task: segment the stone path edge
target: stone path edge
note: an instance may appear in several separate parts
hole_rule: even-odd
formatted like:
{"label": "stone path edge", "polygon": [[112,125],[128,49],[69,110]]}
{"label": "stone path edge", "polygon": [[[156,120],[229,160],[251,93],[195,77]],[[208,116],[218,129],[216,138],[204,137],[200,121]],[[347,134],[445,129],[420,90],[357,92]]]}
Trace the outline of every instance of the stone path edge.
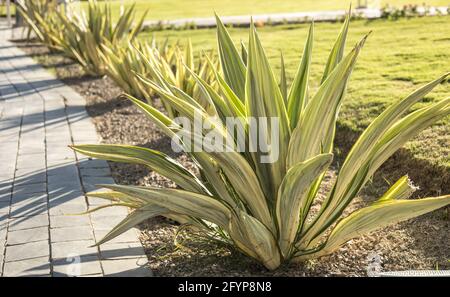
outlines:
{"label": "stone path edge", "polygon": [[86,197],[85,193],[96,189],[95,184],[114,183],[107,162],[100,160],[93,160],[77,154],[68,148],[67,144],[98,143],[99,139],[94,126],[85,108],[85,98],[63,83],[10,42],[11,30],[0,22],[0,229],[0,276],[152,276],[145,253],[134,229],[99,247],[90,247],[128,214],[129,209],[116,207],[103,209],[98,212],[80,216],[68,216],[67,214],[82,212],[106,202]]}

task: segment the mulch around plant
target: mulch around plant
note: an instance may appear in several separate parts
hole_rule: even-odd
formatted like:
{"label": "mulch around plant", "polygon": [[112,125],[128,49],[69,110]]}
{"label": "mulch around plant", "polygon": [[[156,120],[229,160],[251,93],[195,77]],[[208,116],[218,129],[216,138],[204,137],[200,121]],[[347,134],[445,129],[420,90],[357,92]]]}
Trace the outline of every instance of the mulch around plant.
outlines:
{"label": "mulch around plant", "polygon": [[[285,265],[273,272],[268,271],[253,261],[230,249],[199,241],[194,238],[182,233],[175,245],[174,238],[178,225],[161,217],[149,220],[140,226],[141,234],[140,238],[147,254],[150,266],[156,276],[365,276],[369,265],[377,254],[380,258],[382,271],[421,269],[450,269],[450,207],[408,221],[390,226],[353,240],[343,246],[334,254],[304,263]],[[169,154],[195,172],[195,167],[185,155],[171,152],[170,140],[157,130],[155,126],[131,103],[118,97],[122,91],[108,77],[94,78],[85,76],[80,67],[57,54],[50,54],[46,47],[35,44],[26,44],[22,43],[18,46],[45,66],[53,69],[61,80],[72,87],[86,98],[88,110],[104,143],[128,144],[137,145],[159,150]],[[426,161],[413,158],[406,150],[401,150],[386,162],[357,200],[349,208],[349,212],[373,201],[382,194],[392,182],[407,173],[422,190],[415,193],[415,198],[449,193],[450,186],[448,169],[431,167]],[[142,166],[114,163],[110,162],[113,177],[118,184],[165,186],[174,187],[173,183]],[[338,130],[336,144],[338,151],[336,161],[332,168],[337,168],[342,161],[341,154],[346,151],[356,137],[351,132]],[[332,170],[328,174],[320,194],[322,198],[325,190],[329,188],[336,173]]]}

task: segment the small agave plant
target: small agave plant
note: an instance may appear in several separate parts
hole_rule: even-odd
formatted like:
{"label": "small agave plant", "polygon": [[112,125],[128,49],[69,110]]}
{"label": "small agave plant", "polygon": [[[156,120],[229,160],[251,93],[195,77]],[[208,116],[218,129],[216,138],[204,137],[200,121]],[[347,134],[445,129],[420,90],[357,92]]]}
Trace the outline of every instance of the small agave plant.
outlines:
{"label": "small agave plant", "polygon": [[[192,73],[209,105],[201,106],[197,100],[173,85],[171,81],[147,82],[163,100],[181,115],[193,122],[195,113],[237,142],[238,135],[225,130],[224,122],[227,117],[239,118],[246,134],[250,133],[248,128],[251,117],[261,118],[274,117],[280,120],[276,132],[279,137],[279,158],[273,163],[261,163],[262,151],[185,151],[199,167],[200,175],[194,175],[175,160],[161,152],[145,148],[125,145],[77,145],[72,148],[85,155],[112,161],[142,164],[175,182],[179,188],[166,188],[118,185],[102,185],[110,190],[89,195],[114,201],[110,206],[125,205],[135,210],[96,244],[106,242],[151,217],[164,216],[192,227],[193,232],[232,246],[271,270],[288,261],[301,261],[329,254],[351,239],[381,227],[418,216],[450,204],[450,195],[419,199],[407,199],[415,189],[406,175],[394,183],[387,192],[372,204],[343,216],[344,211],[383,163],[410,139],[432,124],[450,113],[450,97],[408,113],[409,109],[435,87],[446,79],[447,74],[429,83],[401,100],[394,102],[369,125],[353,146],[341,167],[336,180],[322,202],[318,199],[318,190],[333,158],[333,143],[338,114],[350,76],[367,35],[344,57],[344,50],[349,22],[347,18],[328,58],[320,86],[315,94],[310,95],[308,89],[313,40],[313,23],[311,26],[299,68],[289,89],[282,73],[281,84],[276,80],[254,26],[250,27],[248,49],[237,50],[222,22],[217,17],[217,31],[221,70],[215,73],[218,89],[213,88],[196,73]],[[131,100],[165,133],[173,139],[179,137],[180,126],[172,119],[149,105],[128,95]],[[313,213],[310,208],[314,202],[320,203],[320,210]],[[274,128],[267,120],[268,134],[261,136],[268,138]]]}
{"label": "small agave plant", "polygon": [[[148,81],[157,83],[161,81],[161,85],[168,83],[180,89],[187,94],[202,103],[202,93],[195,78],[189,73],[193,71],[196,73],[208,84],[216,87],[214,73],[218,68],[218,61],[212,58],[212,63],[206,58],[206,54],[202,54],[197,58],[195,58],[190,39],[184,47],[177,43],[174,45],[169,45],[167,40],[162,45],[158,45],[154,38],[151,43],[134,41],[126,46],[120,45],[115,47],[112,45],[103,45],[102,56],[105,62],[107,75],[113,79],[125,92],[152,105],[155,96],[155,92]],[[175,117],[176,113],[171,107],[171,105],[163,101],[164,107],[170,117]],[[214,67],[214,70],[209,68]]]}
{"label": "small agave plant", "polygon": [[19,12],[25,21],[26,25],[26,34],[27,40],[30,40],[32,32],[34,32],[35,36],[42,42],[53,50],[56,45],[52,39],[51,36],[60,29],[60,25],[57,20],[55,13],[58,9],[57,5],[55,1],[41,0],[27,0],[25,1],[15,1],[17,11]]}
{"label": "small agave plant", "polygon": [[112,18],[111,7],[109,3],[101,4],[95,0],[89,0],[86,12],[77,13],[74,11],[69,15],[55,10],[59,28],[53,32],[49,32],[50,38],[55,45],[55,48],[63,52],[63,54],[80,64],[87,73],[93,75],[104,75],[106,72],[106,66],[102,57],[103,50],[105,45],[116,47],[120,44],[126,44],[132,41],[141,30],[147,13],[147,11],[139,18],[137,23],[134,25],[135,9],[135,4],[125,9],[115,23]]}

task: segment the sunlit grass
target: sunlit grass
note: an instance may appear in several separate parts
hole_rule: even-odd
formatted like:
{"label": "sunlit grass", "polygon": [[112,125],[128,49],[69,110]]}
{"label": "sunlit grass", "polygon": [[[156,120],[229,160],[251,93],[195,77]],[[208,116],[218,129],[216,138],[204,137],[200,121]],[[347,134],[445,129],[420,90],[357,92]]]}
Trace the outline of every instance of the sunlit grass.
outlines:
{"label": "sunlit grass", "polygon": [[[136,2],[138,9],[141,13],[147,9],[151,10],[150,11],[147,18],[156,20],[198,17],[211,17],[215,11],[222,15],[238,15],[255,14],[304,11],[337,10],[346,9],[352,1],[355,8],[357,1],[353,0],[341,1],[343,0],[188,0],[123,0],[108,1],[115,7],[115,15],[118,15],[121,3],[129,4]],[[368,0],[368,3],[380,3],[380,5],[390,4],[399,7],[406,4],[423,4],[424,2],[428,5],[443,6],[450,5],[450,0]]]}

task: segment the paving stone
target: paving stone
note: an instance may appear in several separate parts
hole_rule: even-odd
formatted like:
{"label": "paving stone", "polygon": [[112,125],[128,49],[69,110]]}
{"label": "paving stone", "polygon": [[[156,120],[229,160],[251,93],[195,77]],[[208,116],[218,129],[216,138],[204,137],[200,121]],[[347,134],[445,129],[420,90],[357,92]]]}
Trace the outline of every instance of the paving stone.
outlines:
{"label": "paving stone", "polygon": [[10,157],[16,155],[17,155],[19,142],[19,134],[20,130],[9,129],[7,130],[0,131],[0,141],[4,147],[6,152],[6,149],[8,149],[9,155],[8,153],[9,159],[5,158],[6,154],[1,158],[8,162],[14,163],[15,159]]}
{"label": "paving stone", "polygon": [[91,247],[96,243],[92,240],[84,240],[80,241],[75,241],[57,242],[51,244],[52,248],[52,257],[55,259],[60,259],[68,257],[75,255],[86,257],[95,257],[98,255],[98,251],[97,247]]}
{"label": "paving stone", "polygon": [[101,209],[92,213],[91,214],[91,218],[98,217],[117,216],[125,217],[129,214],[129,210],[127,207],[123,206],[115,206],[113,207],[112,207]]}
{"label": "paving stone", "polygon": [[39,200],[37,201],[32,203],[24,204],[17,204],[19,205],[14,204],[11,206],[10,215],[12,217],[26,217],[33,216],[41,214],[46,214],[48,210],[48,206],[46,201]]}
{"label": "paving stone", "polygon": [[[50,147],[63,145],[68,149],[70,149],[66,147],[72,143],[72,140],[70,134],[57,134],[53,135],[46,135],[46,141],[47,147]],[[59,156],[52,156],[52,158],[60,159],[62,158],[58,157],[60,158],[56,158]],[[72,155],[68,155],[72,158],[74,158],[74,155],[72,151]]]}
{"label": "paving stone", "polygon": [[107,260],[103,260],[102,264],[105,276],[112,277],[149,277],[153,276],[151,271],[147,264],[147,257],[142,257],[138,259],[127,259]]}
{"label": "paving stone", "polygon": [[95,229],[111,229],[122,221],[125,217],[123,216],[97,216],[95,217],[91,217],[91,220],[93,225]]}
{"label": "paving stone", "polygon": [[33,184],[26,184],[15,186],[14,187],[13,194],[22,195],[20,194],[39,193],[46,192],[47,190],[47,184],[45,183],[37,183]]}
{"label": "paving stone", "polygon": [[53,277],[66,277],[98,275],[102,276],[102,269],[99,260],[97,256],[84,257],[79,257],[76,253],[65,258],[58,259],[52,260],[53,270]]}
{"label": "paving stone", "polygon": [[55,176],[74,177],[78,178],[79,179],[78,171],[77,167],[75,163],[71,164],[55,167],[48,170],[47,174],[49,175],[49,179],[52,179],[54,175]]}
{"label": "paving stone", "polygon": [[87,134],[92,135],[92,132],[95,132],[95,126],[91,121],[90,119],[86,121],[79,121],[71,124],[72,129],[79,134]]}
{"label": "paving stone", "polygon": [[18,143],[19,139],[19,135],[17,134],[11,134],[7,135],[3,135],[5,136],[0,135],[0,143],[4,143],[9,142],[14,143]]}
{"label": "paving stone", "polygon": [[88,203],[90,207],[91,208],[104,205],[111,204],[112,202],[105,199],[100,198],[96,197],[92,197],[88,196]]}
{"label": "paving stone", "polygon": [[110,190],[103,188],[98,188],[97,190],[91,191],[86,194],[87,195],[88,203],[91,209],[95,207],[114,203],[111,200],[90,196],[90,194],[98,192],[106,192]]}
{"label": "paving stone", "polygon": [[45,172],[33,172],[35,173],[23,174],[17,174],[16,172],[16,178],[14,184],[16,186],[27,186],[31,184],[40,183],[38,184],[46,183],[47,179],[47,176]]}
{"label": "paving stone", "polygon": [[[84,104],[84,102],[81,103],[83,105],[75,105],[72,98],[72,102],[68,102],[68,105],[70,105],[66,107],[66,111],[68,114],[69,115],[75,116],[80,114],[84,114],[86,111]],[[71,125],[75,128],[77,127],[73,125]],[[82,100],[84,101],[84,99]]]}
{"label": "paving stone", "polygon": [[14,218],[10,220],[9,225],[9,231],[12,231],[28,229],[46,226],[50,225],[49,224],[48,214],[40,214],[34,216],[28,217],[24,217]]}
{"label": "paving stone", "polygon": [[36,193],[16,194],[12,195],[12,197],[11,201],[13,205],[17,205],[33,203],[38,202],[46,202],[47,200],[47,194],[46,192],[42,192],[40,193]]}
{"label": "paving stone", "polygon": [[73,241],[88,240],[92,240],[94,239],[92,230],[91,226],[76,226],[74,227],[54,228],[50,229],[51,238],[51,242]]}
{"label": "paving stone", "polygon": [[1,171],[2,177],[2,182],[7,182],[12,181],[14,176],[15,170],[15,165],[10,165],[3,163],[6,165],[2,165],[2,173]]}
{"label": "paving stone", "polygon": [[2,165],[2,175],[5,176],[4,182],[5,181],[9,181],[13,179],[15,171],[15,166]]}
{"label": "paving stone", "polygon": [[111,173],[109,168],[82,168],[81,171],[81,175],[84,177],[110,177]]}
{"label": "paving stone", "polygon": [[48,256],[47,256],[37,258],[5,263],[4,272],[3,276],[9,277],[24,276],[50,276],[50,265]]}
{"label": "paving stone", "polygon": [[[41,173],[42,174],[46,174],[46,170],[45,165],[43,166],[38,167],[36,164],[38,158],[35,159],[37,160],[31,160],[30,156],[35,156],[33,155],[27,155],[25,159],[28,159],[28,165],[35,165],[33,166],[28,166],[20,168],[21,167],[17,166],[15,174],[15,179],[19,176],[30,176],[32,175]],[[45,156],[44,159],[45,161]]]}
{"label": "paving stone", "polygon": [[75,155],[74,154],[74,152],[68,146],[72,144],[71,136],[70,131],[68,128],[67,130],[55,133],[55,132],[46,134],[47,154],[53,154],[57,152],[64,153],[70,153],[69,156]]}
{"label": "paving stone", "polygon": [[72,134],[73,140],[75,144],[84,143],[88,143],[92,142],[94,143],[98,142],[99,138],[96,132],[95,131],[94,127],[89,127],[85,129],[82,129],[84,130],[74,128],[72,131],[73,132]]}
{"label": "paving stone", "polygon": [[66,158],[68,157],[64,158],[50,159],[45,160],[47,161],[47,168],[53,168],[56,166],[61,166],[65,164],[75,164],[76,162],[76,161],[75,157]]}
{"label": "paving stone", "polygon": [[133,243],[116,243],[104,244],[99,246],[101,258],[106,260],[119,259],[139,258],[145,256],[144,250],[140,242],[135,242]]}
{"label": "paving stone", "polygon": [[[87,210],[87,199],[84,195],[84,191],[97,190],[96,184],[115,183],[111,177],[108,163],[103,160],[94,160],[74,152],[66,146],[72,142],[97,142],[99,137],[85,107],[86,101],[82,96],[53,76],[18,49],[13,51],[17,58],[6,60],[0,60],[0,84],[7,86],[2,88],[3,96],[7,91],[7,100],[0,100],[0,141],[3,151],[9,151],[9,156],[0,155],[0,261],[0,275],[11,276],[50,276],[49,256],[51,247],[53,276],[103,276],[103,271],[98,247],[89,247],[95,242],[93,227],[97,238],[105,234],[128,214],[128,208],[113,208],[92,215],[72,216],[63,215]],[[143,249],[137,238],[135,230],[131,230],[103,245],[102,255],[108,275],[149,275],[150,270],[136,262],[137,257],[143,255]],[[5,43],[9,47],[14,48],[8,41],[0,38],[0,59],[5,50],[1,48]],[[89,205],[99,205],[100,199],[92,198]],[[0,37],[9,32],[0,30]],[[102,204],[111,202],[102,199]]]}
{"label": "paving stone", "polygon": [[90,219],[88,215],[84,215],[68,216],[62,215],[60,216],[50,216],[50,224],[51,228],[57,228],[81,226],[90,226]]}
{"label": "paving stone", "polygon": [[66,155],[64,154],[74,155],[74,151],[69,147],[67,146],[72,143],[70,142],[68,143],[60,142],[58,144],[50,145],[52,146],[47,146],[47,155],[56,154],[57,154]]}
{"label": "paving stone", "polygon": [[106,184],[115,184],[115,182],[113,178],[111,177],[98,177],[86,176],[82,178],[83,185],[85,189],[86,192],[90,192],[99,189],[99,186],[97,185]]}
{"label": "paving stone", "polygon": [[33,129],[33,130],[32,132],[28,132],[22,133],[20,140],[20,144],[19,151],[28,151],[23,149],[25,148],[39,148],[39,151],[44,151],[45,147],[45,130],[39,131],[34,130],[36,128],[31,126],[27,126],[27,127],[22,126],[22,132],[24,128],[25,129]]}
{"label": "paving stone", "polygon": [[[116,237],[104,244],[105,245],[113,244],[118,243],[140,243],[136,229],[133,228],[129,230]],[[102,239],[109,231],[111,231],[112,227],[108,229],[98,229],[94,228],[94,232],[96,240],[98,241]]]}
{"label": "paving stone", "polygon": [[25,243],[46,240],[48,240],[49,236],[49,231],[48,227],[37,227],[39,228],[28,229],[16,231],[12,231],[8,233],[8,245],[24,244]]}
{"label": "paving stone", "polygon": [[41,147],[35,146],[30,147],[30,146],[19,147],[19,156],[24,155],[41,154],[45,153],[45,147],[43,144]]}
{"label": "paving stone", "polygon": [[5,232],[8,228],[8,226],[10,219],[8,217],[0,216],[1,219],[0,220],[0,234],[2,234],[1,232]]}
{"label": "paving stone", "polygon": [[[54,151],[49,151],[47,154],[47,159],[50,160],[56,160],[67,159],[67,160],[71,159],[75,159],[75,156],[73,152],[69,151],[59,151],[52,152]],[[70,144],[70,142],[66,142],[69,144]]]}
{"label": "paving stone", "polygon": [[0,202],[0,215],[4,215],[9,213],[10,209],[10,205],[9,201],[2,201],[4,202]]}
{"label": "paving stone", "polygon": [[81,213],[87,211],[87,207],[85,202],[79,201],[70,201],[68,202],[61,203],[57,202],[50,202],[50,207],[49,212],[51,216],[72,215]]}
{"label": "paving stone", "polygon": [[45,168],[45,163],[46,165],[45,158],[45,153],[40,154],[24,155],[18,157],[17,162],[17,168],[20,169],[26,169],[30,168],[35,169],[40,169]]}
{"label": "paving stone", "polygon": [[0,265],[1,263],[0,268],[0,277],[4,276],[3,275],[3,268],[4,252],[4,242],[0,242],[1,246],[0,244]]}
{"label": "paving stone", "polygon": [[78,163],[80,168],[109,168],[107,161],[103,160],[95,159],[91,159],[82,155],[77,153],[78,154],[76,154],[79,161],[79,163]]}
{"label": "paving stone", "polygon": [[[65,116],[63,117],[53,118],[49,118],[46,120],[46,124],[47,128],[51,127],[51,129],[47,129],[46,134],[47,139],[57,140],[54,142],[57,144],[61,144],[61,140],[66,138],[69,134],[70,137],[70,129],[66,121]],[[59,110],[59,114],[63,116],[63,112]]]}
{"label": "paving stone", "polygon": [[105,208],[97,211],[90,214],[92,223],[95,229],[107,229],[111,228],[115,226],[119,223],[127,216],[128,212],[127,208],[121,207],[112,207],[108,208]]}
{"label": "paving stone", "polygon": [[79,192],[82,190],[81,186],[76,185],[73,183],[68,183],[64,184],[53,184],[49,185],[48,189],[49,193],[62,193],[66,195],[68,195],[71,193]]}
{"label": "paving stone", "polygon": [[113,178],[109,176],[102,176],[98,177],[94,176],[83,176],[82,179],[83,184],[114,184],[115,182]]}
{"label": "paving stone", "polygon": [[60,203],[72,201],[85,201],[85,197],[83,193],[80,189],[69,191],[65,191],[57,190],[49,191],[49,201],[52,202],[56,202]]}
{"label": "paving stone", "polygon": [[0,204],[1,202],[5,202],[9,203],[11,199],[12,196],[11,193],[0,193]]}
{"label": "paving stone", "polygon": [[49,257],[49,247],[48,240],[44,240],[42,241],[32,242],[23,244],[8,246],[6,247],[5,260],[6,262],[17,261],[35,258],[47,256],[45,257]]}
{"label": "paving stone", "polygon": [[84,183],[83,186],[85,192],[87,193],[92,192],[98,190],[103,188],[99,188],[96,184],[92,184]]}
{"label": "paving stone", "polygon": [[4,228],[1,227],[1,224],[0,227],[0,241],[4,243],[6,239],[7,229],[6,227]]}
{"label": "paving stone", "polygon": [[[70,129],[64,118],[64,121],[60,121],[56,124],[51,125],[52,129],[48,130],[46,134],[46,136],[65,136],[70,135]],[[59,111],[61,112],[61,116],[62,115],[65,113],[63,111]],[[47,124],[48,127],[49,125],[49,123],[45,123]],[[62,142],[58,142],[59,144]]]}
{"label": "paving stone", "polygon": [[[35,105],[34,104],[31,108],[29,104],[25,106],[23,122],[22,123],[23,126],[26,126],[28,129],[31,125],[36,124],[41,127],[44,127],[44,117],[43,113],[37,114],[36,113],[37,112],[38,112],[43,108],[42,104],[39,104],[39,106]],[[26,113],[31,112],[32,112],[33,110],[36,114],[30,115]],[[36,127],[36,126],[37,125],[33,126]]]}
{"label": "paving stone", "polygon": [[[60,170],[60,174],[53,174],[48,176],[48,181],[49,185],[56,185],[61,184],[69,186],[76,186],[81,187],[80,181],[79,178],[78,171],[70,171],[69,169],[65,172],[61,172]],[[50,171],[58,171],[58,169],[53,169]]]}
{"label": "paving stone", "polygon": [[0,183],[0,194],[11,193],[12,191],[12,180],[7,180],[3,178],[2,177],[2,181]]}

